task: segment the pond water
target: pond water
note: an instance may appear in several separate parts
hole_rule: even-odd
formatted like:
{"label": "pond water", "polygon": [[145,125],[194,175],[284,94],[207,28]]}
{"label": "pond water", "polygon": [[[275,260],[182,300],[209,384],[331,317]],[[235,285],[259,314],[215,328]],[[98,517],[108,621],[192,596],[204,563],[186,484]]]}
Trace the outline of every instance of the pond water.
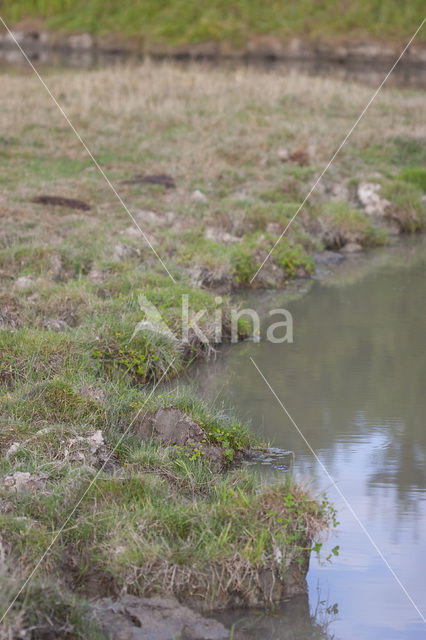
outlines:
{"label": "pond water", "polygon": [[262,311],[283,306],[291,312],[294,325],[294,343],[245,342],[221,351],[215,362],[196,367],[191,380],[206,399],[220,398],[225,407],[233,406],[240,417],[250,420],[255,431],[279,450],[257,466],[262,473],[281,474],[294,458],[294,474],[310,483],[315,491],[325,490],[338,511],[339,529],[329,538],[324,555],[338,543],[340,554],[330,563],[319,564],[313,555],[308,576],[309,596],[283,605],[273,616],[231,611],[220,618],[230,625],[236,623],[236,638],[258,638],[280,640],[318,638],[378,640],[415,640],[426,638],[426,624],[373,545],[249,359],[252,357],[365,527],[422,614],[426,617],[426,335],[426,242],[416,240],[350,260],[310,282],[298,294],[268,293],[246,300],[247,305]]}
{"label": "pond water", "polygon": [[[282,75],[301,74],[317,77],[333,78],[339,80],[358,83],[376,88],[380,85],[393,63],[374,60],[370,62],[359,60],[339,62],[320,57],[302,60],[295,58],[281,59],[249,59],[203,58],[155,56],[147,57],[152,63],[171,62],[185,66],[190,65],[199,65],[207,71],[213,68],[221,68],[232,69],[244,67],[253,67],[263,71]],[[113,53],[94,51],[40,50],[26,47],[26,53],[33,64],[44,73],[51,70],[63,70],[67,68],[84,69],[100,68],[121,65],[138,65],[146,58],[118,52]],[[413,63],[404,57],[386,81],[386,87],[417,89],[426,89],[426,65],[419,63]],[[32,73],[32,69],[24,59],[18,47],[0,48],[0,72]]]}

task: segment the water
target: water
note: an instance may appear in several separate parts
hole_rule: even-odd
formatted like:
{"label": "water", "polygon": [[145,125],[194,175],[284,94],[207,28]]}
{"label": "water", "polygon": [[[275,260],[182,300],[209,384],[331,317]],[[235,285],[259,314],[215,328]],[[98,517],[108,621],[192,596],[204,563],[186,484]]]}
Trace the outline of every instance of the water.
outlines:
{"label": "water", "polygon": [[[203,69],[218,68],[234,69],[241,67],[254,67],[264,71],[283,75],[294,74],[301,74],[358,83],[376,88],[383,80],[393,63],[374,60],[370,62],[356,61],[339,62],[320,57],[303,60],[290,58],[281,60],[267,59],[249,59],[203,58],[155,56],[149,58],[152,62],[171,61],[183,65],[200,65]],[[35,48],[26,47],[26,53],[33,64],[44,73],[47,70],[63,70],[67,68],[84,69],[101,68],[125,64],[138,65],[146,58],[122,52],[79,51],[40,49],[36,44]],[[426,67],[421,63],[412,63],[404,57],[386,81],[386,86],[395,88],[426,89]],[[18,48],[9,46],[0,50],[0,72],[25,73],[33,73]]]}
{"label": "water", "polygon": [[[295,474],[307,480],[318,490],[325,489],[337,508],[340,525],[327,544],[328,549],[340,544],[339,557],[321,566],[313,556],[308,576],[309,600],[299,599],[296,603],[284,604],[274,616],[249,615],[236,638],[292,639],[323,638],[377,640],[417,640],[426,638],[426,625],[407,596],[266,385],[248,358],[252,357],[360,519],[421,613],[426,617],[426,411],[425,331],[426,327],[426,242],[416,242],[372,253],[369,257],[350,260],[327,275],[305,286],[309,291],[292,299],[278,292],[257,297],[257,308],[270,309],[284,304],[294,318],[294,344],[245,343],[223,350],[216,362],[196,368],[194,378],[206,398],[220,397],[226,406],[232,405],[243,418],[251,419],[255,432],[284,451],[276,451],[265,464],[256,465],[265,473],[283,473],[293,454]],[[247,616],[247,612],[231,612],[220,618],[230,624]]]}

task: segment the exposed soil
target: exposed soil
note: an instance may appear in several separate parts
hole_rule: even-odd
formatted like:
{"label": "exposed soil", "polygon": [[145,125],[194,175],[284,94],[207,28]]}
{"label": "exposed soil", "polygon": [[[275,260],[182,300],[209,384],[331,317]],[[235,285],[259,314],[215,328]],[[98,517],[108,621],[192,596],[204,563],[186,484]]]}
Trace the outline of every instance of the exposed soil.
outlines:
{"label": "exposed soil", "polygon": [[123,184],[150,184],[162,186],[169,189],[177,187],[173,178],[166,174],[156,174],[150,175],[136,174],[133,178],[123,181]]}
{"label": "exposed soil", "polygon": [[42,195],[35,197],[30,201],[37,204],[41,204],[49,206],[59,206],[77,210],[86,211],[90,210],[91,206],[81,200],[57,196]]}
{"label": "exposed soil", "polygon": [[220,623],[214,620],[203,617],[186,606],[179,603],[177,599],[168,597],[139,598],[135,596],[125,595],[117,599],[107,598],[98,601],[95,606],[96,612],[103,628],[111,640],[227,640],[230,632]]}

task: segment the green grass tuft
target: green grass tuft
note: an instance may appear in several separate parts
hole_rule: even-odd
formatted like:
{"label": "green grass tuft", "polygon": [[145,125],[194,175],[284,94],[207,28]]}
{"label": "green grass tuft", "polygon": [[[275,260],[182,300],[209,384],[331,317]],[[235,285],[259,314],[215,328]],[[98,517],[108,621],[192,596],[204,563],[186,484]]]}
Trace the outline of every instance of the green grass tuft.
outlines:
{"label": "green grass tuft", "polygon": [[385,197],[392,203],[393,216],[396,220],[403,232],[416,232],[425,228],[426,220],[426,207],[425,203],[421,202],[422,191],[418,186],[410,181],[399,179],[395,179],[386,186],[384,192]]}
{"label": "green grass tuft", "polygon": [[418,188],[424,193],[426,193],[426,169],[422,167],[407,167],[400,172],[398,176],[399,179],[407,182],[414,185]]}

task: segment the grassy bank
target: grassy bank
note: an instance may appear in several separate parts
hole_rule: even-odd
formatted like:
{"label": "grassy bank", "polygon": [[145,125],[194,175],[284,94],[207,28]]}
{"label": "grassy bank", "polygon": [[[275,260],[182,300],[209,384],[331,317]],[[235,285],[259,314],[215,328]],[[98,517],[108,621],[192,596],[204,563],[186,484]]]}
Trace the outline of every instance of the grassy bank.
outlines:
{"label": "grassy bank", "polygon": [[[89,601],[126,592],[143,596],[171,594],[206,610],[231,604],[268,606],[288,592],[288,585],[303,591],[303,578],[313,541],[333,523],[334,513],[326,499],[318,500],[293,482],[263,487],[253,474],[237,469],[222,471],[239,451],[259,446],[253,436],[236,420],[195,400],[190,394],[168,393],[149,398],[142,388],[130,388],[123,379],[107,380],[81,361],[55,362],[55,376],[51,379],[42,352],[32,355],[32,371],[43,373],[39,384],[21,371],[17,381],[2,382],[0,413],[2,419],[0,477],[1,612],[3,612],[63,524],[67,522],[27,591],[23,592],[8,615],[0,633],[1,638],[49,638],[61,631],[61,638],[104,638]],[[177,411],[205,434],[201,443],[190,446],[165,446],[140,436],[144,421],[167,410]],[[221,465],[207,455],[204,443],[224,452]],[[6,351],[11,357],[17,352],[9,338]],[[12,337],[21,345],[19,332]],[[76,511],[72,509],[83,498]]]}
{"label": "grassy bank", "polygon": [[[159,334],[143,332],[132,337],[137,322],[143,318],[138,295],[143,294],[156,306],[171,329],[180,335],[182,294],[188,295],[191,310],[207,309],[198,324],[211,339],[217,293],[223,296],[224,337],[230,336],[230,294],[249,285],[250,280],[369,98],[371,90],[337,81],[296,76],[281,77],[252,70],[224,71],[147,65],[141,67],[51,74],[47,81],[119,193],[133,217],[169,270],[169,275],[91,161],[36,78],[3,76],[4,107],[0,115],[1,218],[2,326],[44,332],[47,328],[60,330],[106,366],[111,361],[141,383],[159,375],[173,355],[176,373],[205,348],[193,332],[186,347]],[[388,242],[394,234],[421,230],[425,223],[425,152],[422,113],[423,96],[418,92],[382,92],[253,283],[254,287],[283,287],[294,276],[309,276],[315,268],[315,254],[325,249],[339,250],[355,243],[359,249]],[[359,186],[373,183],[380,206],[372,211],[360,202]],[[49,203],[45,196],[78,199],[87,210]]]}
{"label": "grassy bank", "polygon": [[[329,0],[319,3],[314,0],[302,0],[297,3],[262,3],[257,0],[244,0],[231,3],[220,0],[189,0],[184,3],[174,0],[161,3],[155,0],[144,0],[136,3],[130,0],[102,2],[95,0],[17,0],[1,3],[4,17],[14,21],[30,18],[39,18],[46,20],[47,26],[72,31],[88,31],[94,33],[119,33],[138,36],[150,43],[163,42],[174,44],[214,41],[227,41],[240,46],[253,36],[259,35],[296,36],[339,40],[370,37],[378,38],[405,39],[411,36],[424,17],[423,2],[416,0],[403,4],[393,0],[343,3],[339,0]],[[426,38],[421,33],[419,38]]]}
{"label": "grassy bank", "polygon": [[[268,74],[253,70],[233,71],[146,65],[138,67],[48,74],[47,82],[175,279],[169,277],[34,76],[3,75],[3,107],[0,114],[0,326],[0,504],[2,608],[40,556],[69,514],[69,521],[42,566],[28,597],[22,595],[7,620],[9,636],[34,626],[33,638],[46,638],[60,627],[63,638],[97,637],[96,623],[90,632],[88,598],[128,591],[143,595],[166,591],[204,606],[225,606],[228,602],[266,606],[282,596],[291,575],[303,575],[309,551],[321,531],[333,524],[334,512],[326,500],[316,499],[290,481],[266,488],[235,465],[245,453],[261,446],[245,427],[224,411],[205,406],[189,395],[157,393],[148,399],[148,383],[159,379],[172,361],[168,377],[179,374],[191,361],[214,348],[214,316],[221,296],[224,338],[229,340],[232,293],[243,289],[370,96],[369,89],[330,80]],[[263,287],[283,287],[296,275],[307,277],[314,271],[316,252],[387,243],[392,234],[419,231],[424,227],[425,153],[421,93],[386,91],[379,97],[254,284]],[[205,311],[198,323],[211,341],[206,346],[193,330],[186,341],[180,340],[181,295],[186,294],[193,312]],[[154,304],[178,339],[146,326],[134,333],[143,316],[140,295]],[[192,435],[184,442],[160,439],[159,424],[178,414]],[[383,211],[370,211],[359,201],[359,185],[374,182]],[[77,510],[71,511],[111,452],[112,456]],[[241,320],[240,337],[251,332]]]}

